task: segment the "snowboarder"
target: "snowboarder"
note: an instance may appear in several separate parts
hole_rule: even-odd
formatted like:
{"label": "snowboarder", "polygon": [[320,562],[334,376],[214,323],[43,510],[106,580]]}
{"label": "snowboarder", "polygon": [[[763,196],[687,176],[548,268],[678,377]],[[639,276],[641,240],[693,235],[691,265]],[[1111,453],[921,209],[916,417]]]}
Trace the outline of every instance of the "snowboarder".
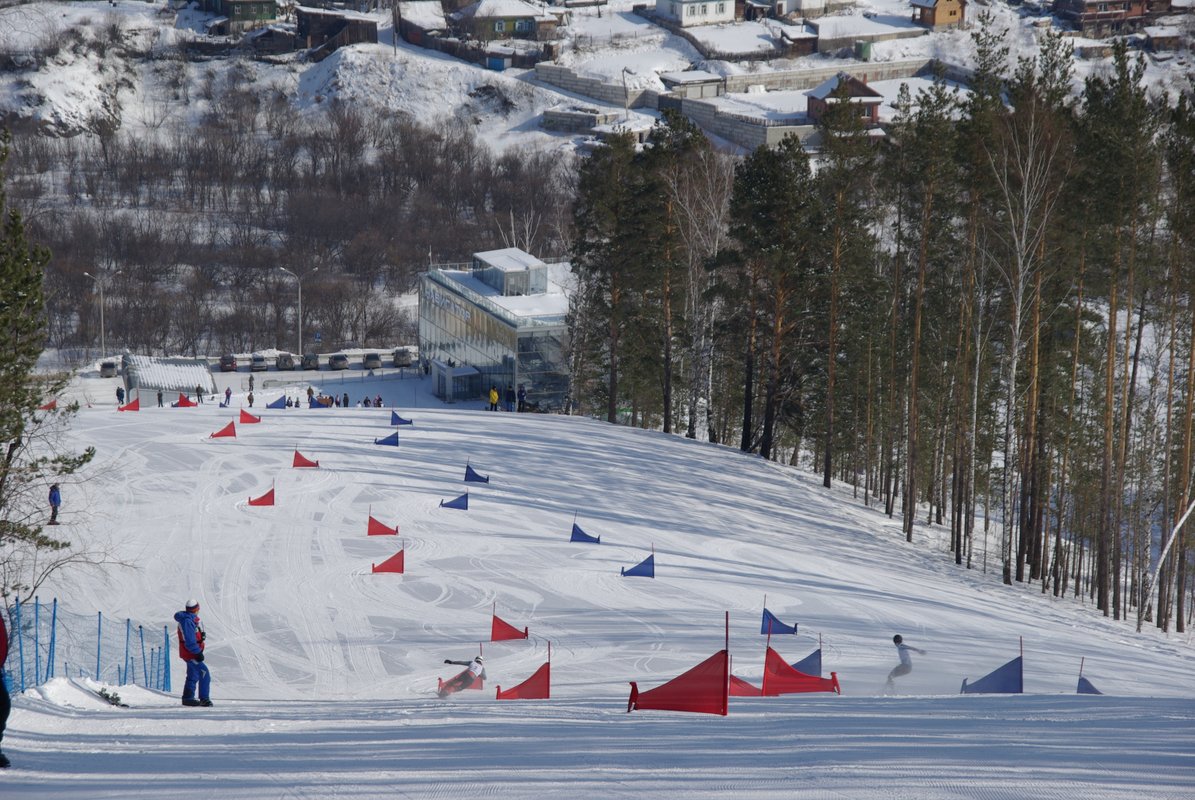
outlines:
{"label": "snowboarder", "polygon": [[[0,679],[0,742],[2,740],[11,708],[11,700],[4,681]],[[7,656],[9,641],[3,615],[0,613],[0,671],[2,671]],[[8,768],[11,762],[0,751],[0,769]]]}
{"label": "snowboarder", "polygon": [[[174,618],[178,625],[179,654],[186,664],[186,676],[182,698],[182,705],[211,707],[213,704],[209,697],[211,677],[210,671],[204,662],[204,653],[206,638],[198,613],[200,606],[197,600],[191,599],[186,602],[185,610],[175,613]],[[195,696],[198,689],[198,700]]]}
{"label": "snowboarder", "polygon": [[58,511],[61,504],[61,496],[59,484],[55,483],[50,488],[48,498],[49,504],[51,508],[51,513],[48,525],[59,525],[57,518]]}
{"label": "snowboarder", "polygon": [[456,661],[448,659],[443,660],[445,664],[465,666],[466,669],[448,681],[444,682],[438,692],[441,699],[451,694],[469,688],[477,679],[486,680],[483,656],[479,655],[470,661]]}
{"label": "snowboarder", "polygon": [[488,395],[489,403],[489,411],[498,411],[499,395],[496,386],[492,385]]}
{"label": "snowboarder", "polygon": [[925,655],[926,651],[905,644],[901,635],[897,634],[893,638],[893,642],[898,651],[900,663],[892,669],[887,678],[886,691],[891,692],[894,688],[894,682],[895,678],[909,674],[912,670],[910,651]]}

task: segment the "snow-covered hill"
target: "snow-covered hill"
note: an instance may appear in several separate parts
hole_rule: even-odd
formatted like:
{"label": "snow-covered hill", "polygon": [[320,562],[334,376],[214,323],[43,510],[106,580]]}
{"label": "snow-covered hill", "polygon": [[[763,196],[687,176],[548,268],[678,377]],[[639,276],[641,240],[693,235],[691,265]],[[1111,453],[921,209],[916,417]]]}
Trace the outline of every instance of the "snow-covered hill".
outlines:
{"label": "snow-covered hill", "polygon": [[[389,409],[264,410],[262,424],[239,427],[237,439],[208,439],[238,412],[213,406],[120,413],[98,404],[79,412],[72,443],[99,449],[86,482],[64,487],[63,533],[112,544],[134,567],[99,577],[75,572],[51,588],[65,608],[167,624],[189,595],[200,598],[216,708],[182,709],[176,696],[119,686],[128,710],[99,704],[84,683],[59,680],[17,701],[3,748],[17,766],[0,777],[3,797],[435,797],[1026,797],[1183,797],[1195,783],[1195,687],[1190,636],[1144,634],[1027,587],[1003,587],[996,574],[959,571],[922,538],[906,545],[894,523],[803,473],[723,447],[573,417],[496,413],[430,404],[422,382],[348,376],[350,396],[378,393],[413,420],[397,448],[372,444],[389,432]],[[797,636],[773,637],[772,646],[794,662],[823,643],[824,669],[838,673],[844,695],[732,698],[729,718],[625,710],[630,679],[646,689],[677,675],[722,647],[727,610],[734,673],[759,684],[765,640],[759,633],[764,598],[772,612],[801,626]],[[530,628],[530,641],[484,644],[490,685],[519,683],[544,661],[552,642],[552,700],[496,702],[491,688],[440,701],[432,693],[445,658],[466,659],[488,638],[494,604],[505,621]],[[1024,637],[1026,696],[958,696],[962,677],[977,678],[1016,655]],[[897,632],[926,651],[892,697],[881,696]],[[405,546],[406,574],[372,574],[370,567]],[[399,539],[365,536],[368,514],[400,527]],[[1081,658],[1087,676],[1110,697],[1073,696]],[[655,550],[656,579],[619,576]],[[245,502],[274,485],[278,505],[256,509]],[[573,517],[600,545],[569,544]],[[294,450],[321,462],[318,470],[291,469]],[[490,484],[463,484],[465,463],[491,478]],[[469,489],[467,512],[438,507]]]}

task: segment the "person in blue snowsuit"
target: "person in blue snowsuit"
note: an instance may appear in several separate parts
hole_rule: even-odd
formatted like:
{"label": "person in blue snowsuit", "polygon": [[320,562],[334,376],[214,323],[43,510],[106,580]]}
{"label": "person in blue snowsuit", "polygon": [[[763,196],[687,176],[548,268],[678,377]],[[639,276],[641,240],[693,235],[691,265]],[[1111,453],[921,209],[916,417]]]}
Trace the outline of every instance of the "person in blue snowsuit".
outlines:
{"label": "person in blue snowsuit", "polygon": [[50,518],[48,524],[53,525],[58,525],[57,517],[61,501],[61,494],[59,484],[55,483],[51,487],[49,491],[48,500],[51,510]]}
{"label": "person in blue snowsuit", "polygon": [[902,636],[898,634],[893,637],[893,642],[898,651],[900,663],[892,669],[887,678],[887,690],[890,691],[894,688],[894,680],[898,677],[909,674],[912,670],[912,664],[910,652],[915,652],[921,655],[925,655],[926,651],[911,646],[904,643]]}
{"label": "person in blue snowsuit", "polygon": [[178,626],[179,654],[186,664],[186,676],[182,698],[182,705],[211,707],[213,703],[210,699],[210,671],[204,661],[205,635],[198,613],[200,607],[197,600],[187,600],[186,609],[175,614],[174,618]]}

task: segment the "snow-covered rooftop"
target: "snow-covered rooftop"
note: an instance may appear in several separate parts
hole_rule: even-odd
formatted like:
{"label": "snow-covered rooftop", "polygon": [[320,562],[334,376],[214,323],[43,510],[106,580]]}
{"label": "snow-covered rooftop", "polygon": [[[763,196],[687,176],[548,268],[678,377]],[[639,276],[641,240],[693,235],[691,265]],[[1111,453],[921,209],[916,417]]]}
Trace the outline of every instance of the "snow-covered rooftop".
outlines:
{"label": "snow-covered rooftop", "polygon": [[498,269],[504,272],[511,272],[524,271],[535,266],[540,266],[544,264],[540,259],[516,247],[505,248],[475,253],[473,258],[484,265]]}
{"label": "snow-covered rooftop", "polygon": [[540,20],[555,20],[554,16],[548,13],[544,6],[532,3],[525,0],[480,0],[461,9],[458,13],[461,19],[480,18],[517,18],[530,17]]}
{"label": "snow-covered rooftop", "polygon": [[439,30],[447,30],[447,25],[443,8],[440,0],[407,0],[398,3],[398,9],[400,18],[426,31]]}

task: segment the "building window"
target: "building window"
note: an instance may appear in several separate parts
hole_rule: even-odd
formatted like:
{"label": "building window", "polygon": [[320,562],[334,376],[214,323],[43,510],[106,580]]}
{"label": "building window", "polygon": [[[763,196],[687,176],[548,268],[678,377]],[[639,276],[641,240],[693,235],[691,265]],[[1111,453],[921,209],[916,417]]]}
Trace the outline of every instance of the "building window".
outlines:
{"label": "building window", "polygon": [[696,7],[692,5],[686,6],[686,16],[695,16],[696,12]]}
{"label": "building window", "polygon": [[514,28],[516,32],[529,32],[532,28],[532,24],[531,20],[524,19],[520,20],[516,20]]}
{"label": "building window", "polygon": [[679,16],[677,12],[677,6],[675,2],[673,2],[669,4],[670,6],[670,12],[671,16],[675,17]]}
{"label": "building window", "polygon": [[707,16],[708,14],[708,5],[706,4],[702,4],[701,7],[701,15],[703,16]]}
{"label": "building window", "polygon": [[717,4],[717,13],[720,15],[725,13],[726,5],[723,1]]}
{"label": "building window", "polygon": [[495,20],[493,28],[495,33],[505,33],[505,20]]}

